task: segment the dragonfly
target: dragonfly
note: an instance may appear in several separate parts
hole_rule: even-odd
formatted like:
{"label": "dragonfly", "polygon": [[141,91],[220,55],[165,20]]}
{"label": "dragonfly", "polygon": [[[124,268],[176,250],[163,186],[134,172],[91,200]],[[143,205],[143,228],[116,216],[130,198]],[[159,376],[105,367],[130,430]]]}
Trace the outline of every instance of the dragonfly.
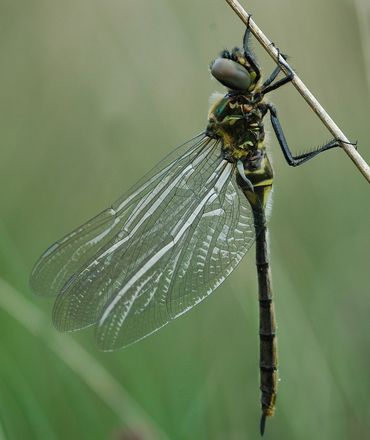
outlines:
{"label": "dragonfly", "polygon": [[326,150],[339,146],[337,139],[299,155],[292,155],[275,108],[265,96],[293,80],[294,73],[285,63],[287,74],[281,70],[286,58],[279,52],[276,66],[268,78],[262,81],[261,70],[250,44],[251,31],[248,25],[244,34],[242,47],[224,51],[210,64],[211,75],[228,90],[211,105],[205,130],[173,150],[165,159],[111,206],[49,247],[36,263],[31,275],[30,285],[37,294],[56,296],[52,316],[55,327],[61,331],[72,331],[94,326],[97,346],[103,350],[115,350],[136,342],[155,332],[202,301],[216,289],[237,266],[255,243],[259,307],[261,418],[259,431],[264,432],[266,419],[274,414],[278,383],[276,329],[270,271],[267,220],[273,182],[273,172],[266,148],[264,118],[269,115],[275,135],[288,165],[299,166]]}

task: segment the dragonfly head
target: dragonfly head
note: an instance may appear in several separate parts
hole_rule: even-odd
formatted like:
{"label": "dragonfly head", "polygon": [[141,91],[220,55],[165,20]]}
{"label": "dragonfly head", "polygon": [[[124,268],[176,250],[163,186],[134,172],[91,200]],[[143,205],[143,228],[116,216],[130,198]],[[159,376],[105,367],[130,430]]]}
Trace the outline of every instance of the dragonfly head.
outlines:
{"label": "dragonfly head", "polygon": [[233,91],[244,92],[252,92],[255,88],[260,78],[260,73],[258,67],[254,64],[249,63],[248,58],[244,52],[237,48],[235,48],[230,52],[226,50],[221,53],[219,57],[212,62],[210,67],[212,75],[222,84]]}

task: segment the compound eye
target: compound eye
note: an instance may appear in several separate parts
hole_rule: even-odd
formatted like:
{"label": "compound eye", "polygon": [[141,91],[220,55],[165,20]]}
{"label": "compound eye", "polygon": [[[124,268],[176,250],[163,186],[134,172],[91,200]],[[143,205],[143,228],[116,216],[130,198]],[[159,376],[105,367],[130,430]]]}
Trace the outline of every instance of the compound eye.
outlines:
{"label": "compound eye", "polygon": [[217,58],[214,62],[211,67],[211,74],[222,84],[230,89],[235,90],[248,90],[251,84],[251,77],[248,71],[240,64],[232,60],[223,58]]}

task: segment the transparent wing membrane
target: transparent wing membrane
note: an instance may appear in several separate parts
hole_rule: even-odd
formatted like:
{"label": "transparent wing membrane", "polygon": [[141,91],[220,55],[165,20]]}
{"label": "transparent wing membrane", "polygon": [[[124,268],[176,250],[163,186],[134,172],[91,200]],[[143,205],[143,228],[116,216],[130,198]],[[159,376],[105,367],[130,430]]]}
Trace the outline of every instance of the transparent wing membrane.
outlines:
{"label": "transparent wing membrane", "polygon": [[219,143],[201,134],[178,148],[110,208],[106,210],[65,237],[47,250],[37,263],[32,274],[31,284],[39,294],[57,294],[52,318],[57,328],[64,331],[74,330],[96,324],[96,339],[99,347],[106,350],[116,349],[130,344],[154,332],[201,301],[213,291],[237,265],[254,241],[253,216],[248,202],[235,182],[233,165],[223,160]]}
{"label": "transparent wing membrane", "polygon": [[38,261],[32,271],[30,283],[34,291],[41,295],[57,295],[61,289],[69,278],[75,274],[109,242],[119,233],[125,220],[133,209],[143,200],[169,170],[171,166],[176,166],[176,158],[191,161],[191,154],[204,143],[204,136],[201,134],[180,146],[171,153],[150,172],[145,176],[133,187],[110,207],[99,214],[95,217],[76,229],[48,248]]}

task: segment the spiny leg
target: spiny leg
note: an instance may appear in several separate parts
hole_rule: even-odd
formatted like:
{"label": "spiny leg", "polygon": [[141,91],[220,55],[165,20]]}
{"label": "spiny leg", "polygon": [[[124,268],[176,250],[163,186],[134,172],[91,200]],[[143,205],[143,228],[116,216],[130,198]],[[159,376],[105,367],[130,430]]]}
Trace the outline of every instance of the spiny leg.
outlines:
{"label": "spiny leg", "polygon": [[277,65],[271,74],[265,81],[262,86],[262,90],[263,90],[273,82],[281,71],[281,67]]}
{"label": "spiny leg", "polygon": [[323,145],[313,150],[306,153],[294,156],[293,155],[289,147],[279,120],[277,114],[275,107],[270,104],[267,104],[267,107],[270,113],[271,122],[276,136],[285,158],[287,162],[290,166],[298,166],[311,159],[324,151],[337,147],[340,147],[339,141],[336,138]]}
{"label": "spiny leg", "polygon": [[[277,58],[278,66],[274,70],[270,76],[264,83],[262,86],[261,93],[265,94],[277,89],[278,88],[289,82],[293,79],[294,75],[292,71],[288,66],[284,64],[288,71],[288,75],[284,78],[278,81],[274,84],[271,84],[276,78],[281,70],[281,65],[280,56],[285,60],[286,56],[280,53],[278,48],[278,54]],[[249,45],[250,41],[251,31],[249,27],[249,22],[251,18],[251,15],[249,15],[247,26],[244,34],[243,41],[243,47],[245,56],[247,60],[257,75],[256,80],[257,82],[260,78],[260,70],[256,59],[254,54]]]}
{"label": "spiny leg", "polygon": [[292,81],[294,74],[293,72],[287,64],[284,65],[288,71],[287,76],[278,81],[274,83],[273,82],[276,78],[282,69],[280,64],[282,64],[280,57],[285,61],[287,56],[280,53],[279,49],[277,47],[278,54],[277,58],[278,64],[273,71],[270,76],[264,83],[262,86],[261,91],[262,94],[266,94],[281,87],[282,86]]}
{"label": "spiny leg", "polygon": [[[278,64],[268,78],[266,79],[261,88],[263,90],[267,88],[276,78],[278,75],[282,70],[280,65],[278,61]],[[274,43],[271,43],[271,45],[272,45],[277,49],[278,53],[277,59],[280,60],[280,56],[285,60],[287,60],[287,55],[283,54],[281,54],[279,48],[276,47]],[[290,73],[292,73],[291,70]]]}
{"label": "spiny leg", "polygon": [[249,27],[249,23],[251,16],[250,14],[249,16],[246,30],[245,31],[243,39],[243,43],[244,55],[254,71],[255,71],[257,75],[256,78],[256,83],[260,78],[261,74],[260,73],[260,69],[259,67],[255,56],[249,45],[251,33],[251,31]]}

